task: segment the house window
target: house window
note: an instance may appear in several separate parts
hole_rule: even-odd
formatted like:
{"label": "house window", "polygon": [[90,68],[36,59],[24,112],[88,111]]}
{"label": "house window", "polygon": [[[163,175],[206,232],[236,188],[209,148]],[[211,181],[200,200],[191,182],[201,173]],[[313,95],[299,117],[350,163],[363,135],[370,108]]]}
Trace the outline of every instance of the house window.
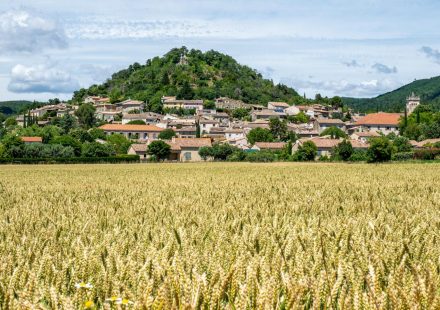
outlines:
{"label": "house window", "polygon": [[184,155],[184,160],[186,161],[190,161],[192,156],[191,153],[192,152],[185,152]]}
{"label": "house window", "polygon": [[386,130],[391,130],[391,128],[390,127],[386,127]]}

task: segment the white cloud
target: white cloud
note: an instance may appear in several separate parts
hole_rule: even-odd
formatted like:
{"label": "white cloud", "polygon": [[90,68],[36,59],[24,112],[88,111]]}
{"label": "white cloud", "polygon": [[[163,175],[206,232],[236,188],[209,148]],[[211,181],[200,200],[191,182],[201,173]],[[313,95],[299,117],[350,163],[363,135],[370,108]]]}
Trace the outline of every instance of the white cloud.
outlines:
{"label": "white cloud", "polygon": [[70,93],[79,89],[79,82],[71,76],[71,74],[58,68],[53,64],[43,64],[32,66],[26,66],[18,63],[11,71],[11,79],[8,86],[8,90],[14,93],[50,93],[59,94]]}
{"label": "white cloud", "polygon": [[67,43],[64,31],[58,23],[32,11],[20,10],[13,10],[0,13],[0,52],[37,52],[49,48],[63,48],[67,47]]}

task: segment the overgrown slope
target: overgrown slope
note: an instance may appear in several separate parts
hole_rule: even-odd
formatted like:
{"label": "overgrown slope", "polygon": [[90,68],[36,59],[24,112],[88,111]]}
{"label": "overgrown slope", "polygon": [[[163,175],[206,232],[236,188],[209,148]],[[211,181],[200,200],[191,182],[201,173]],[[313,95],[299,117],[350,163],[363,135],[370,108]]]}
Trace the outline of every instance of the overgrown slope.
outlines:
{"label": "overgrown slope", "polygon": [[73,101],[78,102],[88,95],[99,95],[110,96],[112,101],[116,101],[129,98],[139,100],[148,101],[152,110],[160,109],[160,98],[164,95],[174,95],[182,99],[205,99],[212,100],[218,97],[226,96],[235,99],[239,99],[248,103],[265,104],[269,101],[281,100],[293,103],[299,98],[298,93],[293,89],[283,85],[276,85],[271,81],[263,78],[260,73],[246,66],[241,65],[231,57],[215,51],[202,52],[198,50],[188,50],[184,47],[173,49],[162,57],[156,57],[147,61],[145,65],[135,63],[127,69],[115,73],[111,78],[101,85],[94,85],[87,89],[82,89],[74,93]]}

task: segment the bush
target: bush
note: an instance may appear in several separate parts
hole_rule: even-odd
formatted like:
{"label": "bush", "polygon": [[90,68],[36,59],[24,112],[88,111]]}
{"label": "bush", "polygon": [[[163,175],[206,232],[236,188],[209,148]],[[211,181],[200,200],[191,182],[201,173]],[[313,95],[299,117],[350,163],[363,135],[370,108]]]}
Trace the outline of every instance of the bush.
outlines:
{"label": "bush", "polygon": [[170,128],[164,130],[159,134],[158,138],[162,140],[171,140],[174,136],[175,138],[176,134],[174,130]]}
{"label": "bush", "polygon": [[245,152],[241,150],[238,150],[236,151],[227,157],[227,159],[228,161],[237,162],[245,161],[246,159],[246,154]]}
{"label": "bush", "polygon": [[271,162],[275,161],[276,157],[276,154],[272,152],[267,150],[262,150],[264,151],[261,151],[249,153],[246,156],[246,160],[250,162]]}
{"label": "bush", "polygon": [[344,140],[341,142],[334,148],[333,153],[334,157],[341,160],[345,161],[349,160],[349,159],[353,153],[353,148],[351,143],[349,142],[351,141]]}
{"label": "bush", "polygon": [[146,122],[142,120],[133,120],[131,121],[130,121],[126,124],[133,125],[146,125]]}
{"label": "bush", "polygon": [[89,133],[94,140],[98,139],[105,140],[106,140],[106,135],[104,131],[104,130],[97,128],[93,128],[89,130]]}
{"label": "bush", "polygon": [[49,164],[53,163],[66,164],[94,163],[136,163],[140,161],[139,155],[120,155],[122,156],[110,157],[93,157],[95,158],[87,157],[82,157],[60,158],[0,158],[0,164]]}
{"label": "bush", "polygon": [[158,160],[163,160],[167,158],[171,152],[171,148],[170,145],[161,140],[157,140],[150,143],[147,151],[149,155],[154,155],[157,159]]}
{"label": "bush", "polygon": [[358,150],[354,150],[353,153],[348,160],[348,161],[355,162],[364,162],[369,161],[368,151]]}
{"label": "bush", "polygon": [[414,158],[414,152],[401,152],[393,154],[392,159],[392,160],[397,161],[405,161],[410,160]]}
{"label": "bush", "polygon": [[372,162],[383,162],[391,160],[392,155],[393,151],[393,145],[391,141],[387,138],[385,137],[381,137],[377,138],[372,138],[370,146],[368,150],[369,161]]}
{"label": "bush", "polygon": [[311,141],[306,141],[300,146],[298,150],[294,155],[294,160],[297,161],[313,161],[317,155],[317,148],[315,144]]}
{"label": "bush", "polygon": [[109,157],[113,156],[116,154],[115,150],[113,146],[109,144],[102,144],[95,142],[91,142],[93,143],[89,143],[83,144],[82,151],[82,157],[98,157],[96,158]]}
{"label": "bush", "polygon": [[74,150],[74,154],[75,156],[79,156],[81,155],[82,145],[78,140],[69,135],[65,135],[63,136],[59,136],[52,139],[51,144],[57,144],[61,145],[65,147],[70,147]]}
{"label": "bush", "polygon": [[420,160],[432,160],[436,159],[436,157],[440,155],[440,149],[426,149],[422,150],[416,150],[414,153],[414,158]]}

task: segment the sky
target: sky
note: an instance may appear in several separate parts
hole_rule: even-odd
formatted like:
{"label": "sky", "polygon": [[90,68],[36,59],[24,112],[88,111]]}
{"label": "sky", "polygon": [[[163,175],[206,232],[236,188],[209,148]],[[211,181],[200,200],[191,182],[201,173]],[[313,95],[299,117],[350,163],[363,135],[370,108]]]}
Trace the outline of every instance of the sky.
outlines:
{"label": "sky", "polygon": [[327,96],[373,97],[392,90],[418,79],[428,78],[440,75],[440,1],[436,0],[247,0],[142,0],[15,0],[0,2],[0,100],[45,100],[52,98],[70,99],[74,90],[106,81],[115,72],[135,62],[144,63],[150,58],[163,55],[172,48],[184,46],[205,51],[212,49],[220,51],[257,70],[265,77],[292,87],[309,98],[318,93]]}

